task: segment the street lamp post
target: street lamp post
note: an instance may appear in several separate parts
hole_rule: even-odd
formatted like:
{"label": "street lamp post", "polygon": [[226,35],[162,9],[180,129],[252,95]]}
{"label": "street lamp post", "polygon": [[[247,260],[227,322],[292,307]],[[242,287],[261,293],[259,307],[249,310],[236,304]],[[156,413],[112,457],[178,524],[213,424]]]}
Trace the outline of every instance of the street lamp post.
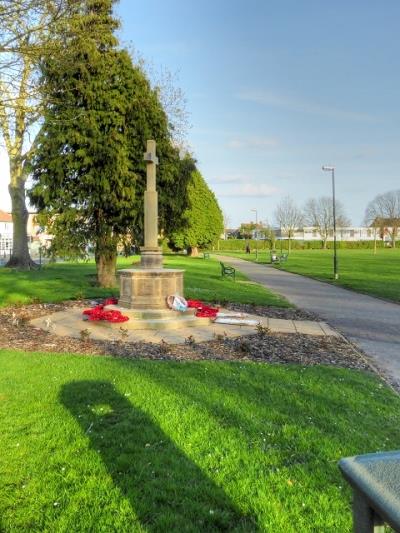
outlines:
{"label": "street lamp post", "polygon": [[333,227],[334,249],[334,279],[337,280],[339,279],[338,265],[337,254],[336,228],[336,213],[335,190],[335,167],[331,166],[322,166],[322,170],[325,171],[331,172],[332,180],[332,190],[333,212]]}
{"label": "street lamp post", "polygon": [[255,212],[256,218],[256,231],[255,235],[256,245],[256,261],[258,261],[258,235],[257,231],[258,227],[258,214],[257,209],[251,209],[252,212]]}

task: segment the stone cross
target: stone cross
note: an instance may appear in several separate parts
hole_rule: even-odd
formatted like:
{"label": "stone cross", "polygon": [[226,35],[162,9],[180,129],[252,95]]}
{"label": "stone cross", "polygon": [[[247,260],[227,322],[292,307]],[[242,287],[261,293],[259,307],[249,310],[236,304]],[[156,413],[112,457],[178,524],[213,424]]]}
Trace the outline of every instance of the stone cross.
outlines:
{"label": "stone cross", "polygon": [[147,186],[144,195],[144,245],[142,252],[141,264],[143,268],[162,268],[162,259],[161,250],[158,245],[158,194],[156,188],[156,167],[158,163],[158,159],[156,155],[156,142],[153,140],[147,140],[147,150],[144,155],[144,159],[147,164]]}

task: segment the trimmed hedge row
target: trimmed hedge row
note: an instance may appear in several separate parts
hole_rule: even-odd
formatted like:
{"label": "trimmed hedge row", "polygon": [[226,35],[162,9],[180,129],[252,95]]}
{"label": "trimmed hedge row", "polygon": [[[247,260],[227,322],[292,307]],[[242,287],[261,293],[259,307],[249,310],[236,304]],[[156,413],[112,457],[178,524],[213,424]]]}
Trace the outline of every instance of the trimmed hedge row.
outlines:
{"label": "trimmed hedge row", "polygon": [[[229,239],[225,240],[219,240],[217,244],[213,247],[213,250],[218,251],[245,251],[247,244],[250,244],[251,251],[254,251],[257,245],[259,250],[267,250],[271,249],[271,245],[270,241],[261,240],[257,241],[253,240],[248,241],[243,239]],[[374,249],[374,241],[337,241],[337,247],[340,249]],[[291,250],[312,249],[322,249],[323,245],[322,241],[307,241],[291,240]],[[288,250],[288,240],[275,241],[275,250],[281,250],[279,249]],[[376,243],[377,248],[385,248],[388,244],[378,239]],[[328,249],[333,249],[334,241],[328,241],[326,247]],[[396,246],[398,246],[400,242],[396,242]]]}

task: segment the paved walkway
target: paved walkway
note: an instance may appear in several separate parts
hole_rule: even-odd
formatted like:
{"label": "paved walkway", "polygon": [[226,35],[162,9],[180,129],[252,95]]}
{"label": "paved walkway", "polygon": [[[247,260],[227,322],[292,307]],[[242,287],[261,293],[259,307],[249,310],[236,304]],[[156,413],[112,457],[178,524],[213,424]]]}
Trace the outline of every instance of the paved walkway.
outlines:
{"label": "paved walkway", "polygon": [[225,257],[223,261],[237,268],[251,279],[284,296],[292,303],[298,307],[315,313],[337,329],[373,359],[376,365],[400,383],[400,305],[361,294],[295,274],[282,271],[270,266],[257,264],[235,258]]}
{"label": "paved walkway", "polygon": [[[132,329],[135,325],[134,321],[120,324],[111,324],[107,322],[91,322],[82,320],[82,312],[84,308],[76,307],[31,320],[31,324],[36,327],[50,331],[58,335],[80,338],[82,330],[88,330],[91,339],[100,340],[124,340],[132,342],[144,342],[159,343],[163,340],[172,344],[183,344],[190,336],[197,342],[209,341],[221,336],[236,337],[244,335],[251,335],[257,333],[257,325],[247,326],[219,324],[203,319],[196,319],[199,325],[177,328],[167,320],[162,329],[139,329]],[[322,322],[276,319],[256,316],[250,314],[245,316],[274,332],[294,334],[299,333],[320,336],[338,336],[337,332]],[[171,311],[172,322],[176,323],[175,313]],[[221,309],[224,313],[229,313],[229,311]],[[121,326],[123,330],[124,336],[121,335]]]}

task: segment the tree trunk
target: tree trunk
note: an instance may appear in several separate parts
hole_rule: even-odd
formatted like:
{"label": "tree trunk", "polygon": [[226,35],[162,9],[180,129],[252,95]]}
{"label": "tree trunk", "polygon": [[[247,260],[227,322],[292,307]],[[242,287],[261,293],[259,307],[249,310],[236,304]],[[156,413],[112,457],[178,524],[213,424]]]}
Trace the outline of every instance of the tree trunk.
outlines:
{"label": "tree trunk", "polygon": [[196,246],[192,247],[189,247],[188,250],[188,255],[192,257],[197,257],[199,254],[198,247]]}
{"label": "tree trunk", "polygon": [[397,232],[398,232],[397,228],[393,228],[392,235],[392,247],[395,248],[396,248],[396,242]]}
{"label": "tree trunk", "polygon": [[100,287],[107,288],[115,288],[117,283],[116,280],[116,266],[117,254],[112,254],[105,252],[96,254],[96,260],[97,276],[98,282]]}
{"label": "tree trunk", "polygon": [[115,288],[117,284],[116,277],[117,245],[112,243],[113,239],[108,240],[106,237],[98,241],[96,246],[95,255],[98,282],[100,287],[107,288]]}
{"label": "tree trunk", "polygon": [[8,186],[11,199],[12,208],[13,230],[13,245],[12,254],[6,266],[6,267],[17,268],[24,270],[29,270],[33,268],[38,268],[38,265],[31,259],[28,246],[28,236],[27,231],[28,213],[25,201],[25,183],[21,179],[16,186],[11,183]]}

